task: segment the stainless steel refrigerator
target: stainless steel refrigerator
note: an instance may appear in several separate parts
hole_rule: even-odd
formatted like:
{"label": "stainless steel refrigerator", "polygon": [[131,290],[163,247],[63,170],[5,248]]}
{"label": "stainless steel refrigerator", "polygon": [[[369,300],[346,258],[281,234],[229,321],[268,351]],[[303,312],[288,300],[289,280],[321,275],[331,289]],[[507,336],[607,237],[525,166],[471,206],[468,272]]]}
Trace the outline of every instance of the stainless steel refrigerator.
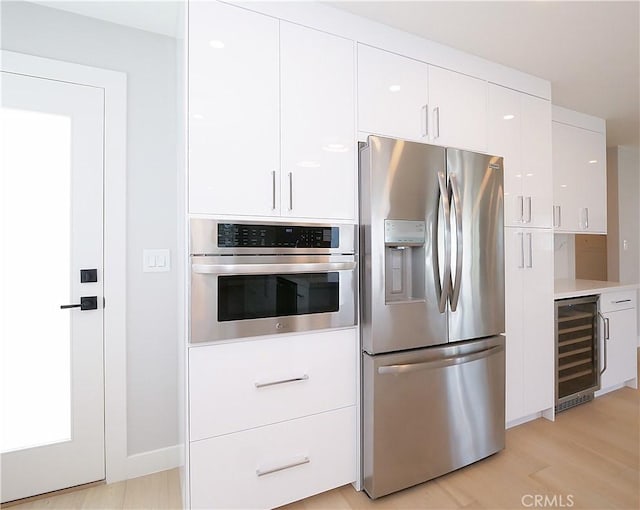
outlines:
{"label": "stainless steel refrigerator", "polygon": [[362,374],[363,378],[363,486],[370,497],[376,498],[436,477],[481,459],[504,448],[505,415],[504,298],[503,165],[500,157],[370,135],[360,152],[360,217]]}

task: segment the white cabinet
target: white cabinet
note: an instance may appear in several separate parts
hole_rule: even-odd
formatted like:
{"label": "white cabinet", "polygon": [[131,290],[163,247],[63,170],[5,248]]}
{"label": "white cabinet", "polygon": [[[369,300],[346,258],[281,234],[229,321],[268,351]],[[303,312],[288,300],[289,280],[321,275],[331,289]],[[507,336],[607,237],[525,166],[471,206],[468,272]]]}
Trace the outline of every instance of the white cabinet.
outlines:
{"label": "white cabinet", "polygon": [[430,135],[433,143],[440,145],[478,151],[487,151],[487,83],[483,80],[433,66],[429,66],[429,107],[431,111],[431,120]]}
{"label": "white cabinet", "polygon": [[358,130],[368,133],[416,141],[428,142],[426,123],[428,103],[428,67],[425,63],[360,44],[358,48]]}
{"label": "white cabinet", "polygon": [[538,98],[496,85],[490,84],[489,89],[489,153],[504,157],[504,179],[505,225],[548,228],[552,227],[551,106],[549,101]]}
{"label": "white cabinet", "polygon": [[279,175],[280,169],[278,20],[217,2],[190,2],[189,31],[189,212],[196,213],[234,214],[266,216],[279,214]]}
{"label": "white cabinet", "polygon": [[355,78],[354,45],[352,41],[281,21],[280,34],[281,62],[281,120],[282,164],[281,211],[282,215],[307,218],[355,219],[355,186],[356,166],[354,82]]}
{"label": "white cabinet", "polygon": [[362,132],[472,150],[485,151],[487,146],[487,83],[479,79],[431,65],[382,50],[358,44],[358,130]]}
{"label": "white cabinet", "polygon": [[355,65],[353,41],[289,23],[233,6],[215,2],[191,2],[190,6],[189,31],[189,213],[243,216],[284,216],[288,217],[353,220],[355,216],[355,179],[356,171],[354,75]]}
{"label": "white cabinet", "polygon": [[602,366],[604,370],[601,376],[601,389],[606,390],[615,387],[637,378],[637,328],[636,291],[627,291],[623,292],[609,293],[600,295],[601,327],[602,334],[601,345],[604,360],[606,358],[606,368]]}
{"label": "white cabinet", "polygon": [[519,229],[507,227],[505,231],[506,363],[506,421],[511,422],[553,407],[554,403],[554,324],[553,237],[551,230],[533,229]]}
{"label": "white cabinet", "polygon": [[[588,123],[581,123],[582,118],[587,116],[566,110],[554,107],[554,115],[552,144],[553,148],[554,216],[554,227],[556,232],[589,233],[606,233],[606,140],[603,120],[587,117]],[[574,119],[575,113],[575,124],[570,124]],[[562,111],[562,116],[555,112]]]}
{"label": "white cabinet", "polygon": [[189,348],[189,439],[191,504],[193,508],[270,508],[286,504],[355,481],[357,476],[356,455],[357,434],[356,407],[358,352],[358,331],[353,328]]}

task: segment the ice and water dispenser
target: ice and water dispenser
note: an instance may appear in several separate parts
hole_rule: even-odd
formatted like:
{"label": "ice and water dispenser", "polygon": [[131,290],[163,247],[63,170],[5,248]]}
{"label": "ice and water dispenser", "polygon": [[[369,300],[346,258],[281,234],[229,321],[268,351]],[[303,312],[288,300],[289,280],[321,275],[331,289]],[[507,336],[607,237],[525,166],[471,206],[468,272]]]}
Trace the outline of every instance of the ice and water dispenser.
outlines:
{"label": "ice and water dispenser", "polygon": [[416,301],[425,301],[425,246],[426,226],[425,221],[403,220],[392,220],[386,219],[385,224],[385,298],[386,304]]}

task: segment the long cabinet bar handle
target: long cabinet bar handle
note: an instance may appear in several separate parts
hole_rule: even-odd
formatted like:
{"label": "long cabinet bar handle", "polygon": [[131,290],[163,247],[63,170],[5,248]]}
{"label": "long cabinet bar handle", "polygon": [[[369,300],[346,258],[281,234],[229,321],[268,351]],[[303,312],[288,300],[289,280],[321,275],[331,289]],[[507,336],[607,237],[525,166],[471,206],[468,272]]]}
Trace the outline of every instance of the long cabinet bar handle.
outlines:
{"label": "long cabinet bar handle", "polygon": [[562,224],[561,207],[559,204],[558,209],[558,227],[560,228]]}
{"label": "long cabinet bar handle", "polygon": [[518,198],[519,208],[519,222],[522,223],[524,222],[524,196],[520,195],[516,198]]}
{"label": "long cabinet bar handle", "polygon": [[259,469],[256,470],[256,475],[259,477],[274,473],[295,467],[310,463],[310,458],[305,456],[299,460],[293,461],[284,465],[273,468],[263,470]]}
{"label": "long cabinet bar handle", "polygon": [[588,229],[589,227],[589,213],[588,208],[589,207],[585,208],[585,228]]}
{"label": "long cabinet bar handle", "polygon": [[532,200],[531,196],[527,196],[529,197],[526,197],[527,207],[527,218],[526,223],[531,223],[532,217]]}
{"label": "long cabinet bar handle", "polygon": [[272,210],[276,210],[276,171],[274,170],[270,173],[272,173]]}
{"label": "long cabinet bar handle", "polygon": [[436,139],[440,137],[440,111],[439,107],[435,107],[437,108],[434,108],[434,116],[435,130],[435,134],[434,138],[436,138]]}
{"label": "long cabinet bar handle", "polygon": [[527,233],[528,245],[528,252],[529,260],[527,266],[527,268],[532,268],[533,264],[532,257],[532,235],[531,233]]}
{"label": "long cabinet bar handle", "polygon": [[422,137],[428,137],[429,132],[428,119],[428,105],[426,104],[421,107],[421,115],[422,133],[421,131]]}
{"label": "long cabinet bar handle", "polygon": [[289,182],[289,211],[293,210],[293,181],[292,172],[288,172]]}
{"label": "long cabinet bar handle", "polygon": [[378,368],[377,372],[381,375],[394,375],[414,372],[434,368],[440,368],[462,364],[488,357],[503,350],[502,346],[498,345],[483,350],[467,354],[449,357],[423,362],[382,366]]}
{"label": "long cabinet bar handle", "polygon": [[524,233],[520,232],[519,231],[518,235],[520,239],[520,246],[521,250],[520,257],[520,263],[518,266],[519,269],[523,269],[525,267],[524,246]]}
{"label": "long cabinet bar handle", "polygon": [[619,300],[611,301],[612,303],[617,304],[630,302],[633,300],[629,299],[622,299],[624,300]]}
{"label": "long cabinet bar handle", "polygon": [[284,384],[294,382],[299,382],[308,380],[309,376],[305,373],[304,375],[297,377],[280,380],[265,382],[255,382],[254,384],[256,388],[262,388],[271,386]]}

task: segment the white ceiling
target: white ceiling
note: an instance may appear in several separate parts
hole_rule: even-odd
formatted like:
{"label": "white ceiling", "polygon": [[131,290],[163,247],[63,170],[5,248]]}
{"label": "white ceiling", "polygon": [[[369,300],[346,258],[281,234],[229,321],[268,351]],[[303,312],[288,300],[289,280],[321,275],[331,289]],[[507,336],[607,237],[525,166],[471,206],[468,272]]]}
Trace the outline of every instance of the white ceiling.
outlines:
{"label": "white ceiling", "polygon": [[516,2],[451,1],[399,1],[327,2],[335,7],[546,79],[552,83],[552,103],[607,119],[607,145],[640,145],[640,42],[639,38],[640,2],[636,0],[624,2],[540,1]]}

